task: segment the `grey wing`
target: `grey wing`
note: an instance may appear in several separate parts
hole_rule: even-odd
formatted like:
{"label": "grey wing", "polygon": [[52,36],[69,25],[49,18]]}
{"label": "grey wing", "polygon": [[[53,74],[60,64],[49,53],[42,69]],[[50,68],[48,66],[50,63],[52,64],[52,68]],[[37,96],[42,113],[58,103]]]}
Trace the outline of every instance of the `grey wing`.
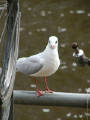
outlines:
{"label": "grey wing", "polygon": [[21,72],[25,74],[29,74],[27,75],[33,74],[39,71],[43,66],[43,64],[41,64],[40,59],[39,59],[36,57],[29,57],[27,58],[21,58],[18,60],[17,61],[16,67],[17,71],[17,72]]}

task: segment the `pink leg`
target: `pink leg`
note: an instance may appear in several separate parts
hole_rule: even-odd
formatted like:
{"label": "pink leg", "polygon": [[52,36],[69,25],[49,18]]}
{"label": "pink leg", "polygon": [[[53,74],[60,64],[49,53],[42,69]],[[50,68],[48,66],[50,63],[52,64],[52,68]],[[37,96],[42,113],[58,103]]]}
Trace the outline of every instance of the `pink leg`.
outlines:
{"label": "pink leg", "polygon": [[47,84],[46,77],[44,77],[45,91],[48,93],[52,93],[53,91],[49,89]]}
{"label": "pink leg", "polygon": [[35,78],[36,90],[36,95],[38,96],[42,96],[43,95],[43,91],[38,89],[37,84],[37,79]]}

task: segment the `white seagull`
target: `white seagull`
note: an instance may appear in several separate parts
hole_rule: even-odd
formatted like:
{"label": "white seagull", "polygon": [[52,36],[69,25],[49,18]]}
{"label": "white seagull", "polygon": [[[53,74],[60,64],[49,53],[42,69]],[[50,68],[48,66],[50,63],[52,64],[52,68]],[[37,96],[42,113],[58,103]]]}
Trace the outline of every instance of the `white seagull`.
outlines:
{"label": "white seagull", "polygon": [[34,76],[35,77],[36,91],[36,95],[39,96],[43,95],[43,91],[38,89],[37,84],[37,77],[44,77],[45,91],[49,93],[52,93],[53,91],[49,89],[46,81],[46,77],[51,75],[57,71],[60,64],[60,61],[58,53],[58,39],[56,36],[53,36],[49,37],[48,43],[46,47],[43,52],[37,54],[29,57],[18,58],[16,66],[17,72],[21,72],[30,76]]}

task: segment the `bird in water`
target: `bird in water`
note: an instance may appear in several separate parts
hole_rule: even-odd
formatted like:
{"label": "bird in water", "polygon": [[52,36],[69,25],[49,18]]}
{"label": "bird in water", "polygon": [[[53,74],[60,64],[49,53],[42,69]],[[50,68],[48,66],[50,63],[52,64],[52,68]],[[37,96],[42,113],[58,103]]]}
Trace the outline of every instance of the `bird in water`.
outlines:
{"label": "bird in water", "polygon": [[83,65],[88,64],[90,67],[90,59],[87,57],[86,56],[83,50],[81,49],[79,49],[77,42],[73,42],[72,45],[72,49],[76,50],[75,51],[73,54],[73,57],[77,60],[75,61],[81,65]]}
{"label": "bird in water", "polygon": [[49,89],[47,84],[46,77],[50,76],[55,73],[58,69],[60,64],[60,61],[58,51],[58,38],[56,36],[52,36],[50,37],[49,38],[48,43],[46,47],[43,52],[39,53],[35,55],[33,55],[29,57],[23,57],[18,59],[17,62],[16,66],[17,72],[21,72],[27,75],[32,76],[34,77],[36,86],[36,94],[37,96],[41,96],[43,95],[43,91],[39,89],[38,88],[37,84],[38,82],[37,77],[44,77],[45,91],[48,93],[52,93],[53,91]]}

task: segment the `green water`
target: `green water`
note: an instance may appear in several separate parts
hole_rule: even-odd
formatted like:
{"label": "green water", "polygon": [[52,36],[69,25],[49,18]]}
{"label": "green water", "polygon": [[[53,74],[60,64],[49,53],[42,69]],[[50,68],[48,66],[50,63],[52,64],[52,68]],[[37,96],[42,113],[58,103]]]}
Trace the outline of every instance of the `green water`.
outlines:
{"label": "green water", "polygon": [[[20,1],[20,8],[22,16],[21,19],[21,31],[20,40],[19,57],[28,56],[35,54],[43,50],[47,44],[48,38],[51,35],[56,35],[59,39],[59,55],[62,62],[60,63],[62,63],[57,72],[51,76],[47,78],[47,81],[50,88],[55,91],[66,92],[82,92],[86,93],[85,89],[89,87],[90,87],[90,67],[86,66],[85,67],[75,66],[72,64],[75,62],[72,56],[73,51],[71,47],[72,42],[77,41],[79,45],[85,52],[88,57],[90,57],[90,4],[90,0],[38,0],[24,0]],[[32,106],[27,106],[15,105],[15,120],[51,120],[49,119],[56,120],[87,120],[86,115],[87,109],[78,108],[58,107]],[[34,86],[34,82],[33,78],[30,77],[22,74],[21,73],[17,73],[15,83],[15,89],[30,90],[35,90]],[[42,89],[43,87],[43,81],[41,77],[39,81],[39,85]]]}

